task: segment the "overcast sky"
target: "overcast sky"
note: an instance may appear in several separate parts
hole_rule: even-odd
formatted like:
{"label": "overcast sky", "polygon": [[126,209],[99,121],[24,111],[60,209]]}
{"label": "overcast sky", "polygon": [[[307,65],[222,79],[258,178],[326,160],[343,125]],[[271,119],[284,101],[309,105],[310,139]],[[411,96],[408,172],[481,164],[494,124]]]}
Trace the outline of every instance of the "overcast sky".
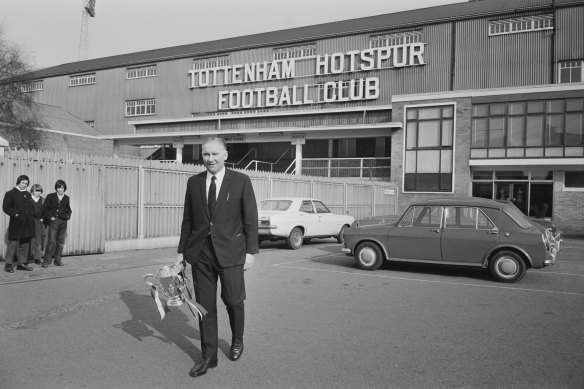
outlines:
{"label": "overcast sky", "polygon": [[[179,45],[330,22],[467,1],[460,0],[234,0],[96,0],[96,18],[89,18],[89,59]],[[39,68],[78,61],[83,0],[0,0],[0,24],[4,38],[20,47],[33,67]]]}

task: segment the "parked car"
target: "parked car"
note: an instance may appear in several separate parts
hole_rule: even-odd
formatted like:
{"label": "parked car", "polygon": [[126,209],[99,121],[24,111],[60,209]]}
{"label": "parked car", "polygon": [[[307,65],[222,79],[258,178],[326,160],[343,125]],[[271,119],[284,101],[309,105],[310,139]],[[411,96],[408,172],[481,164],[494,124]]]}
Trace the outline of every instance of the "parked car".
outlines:
{"label": "parked car", "polygon": [[516,282],[523,278],[528,268],[540,268],[555,264],[560,247],[559,235],[554,235],[549,228],[533,223],[514,205],[487,199],[470,197],[453,197],[420,201],[411,204],[398,221],[386,224],[379,218],[380,223],[357,222],[344,232],[343,252],[354,257],[357,264],[362,269],[375,270],[385,261],[395,261],[488,268],[495,279],[502,282]]}
{"label": "parked car", "polygon": [[258,233],[260,242],[264,240],[286,239],[288,247],[292,249],[297,249],[301,247],[305,239],[335,237],[339,243],[343,242],[344,231],[349,227],[354,220],[352,216],[333,214],[323,202],[317,199],[311,198],[287,197],[281,197],[267,199],[260,202],[258,207],[259,219],[259,228]]}

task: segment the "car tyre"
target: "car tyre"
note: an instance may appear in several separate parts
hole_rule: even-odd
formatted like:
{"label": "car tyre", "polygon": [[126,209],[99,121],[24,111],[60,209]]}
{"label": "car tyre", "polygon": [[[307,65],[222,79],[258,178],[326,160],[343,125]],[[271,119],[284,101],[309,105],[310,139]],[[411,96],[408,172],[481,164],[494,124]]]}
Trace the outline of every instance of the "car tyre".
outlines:
{"label": "car tyre", "polygon": [[293,250],[299,249],[302,245],[304,236],[302,230],[298,227],[294,227],[296,228],[293,228],[286,240],[288,247]]}
{"label": "car tyre", "polygon": [[494,278],[499,282],[512,283],[517,282],[523,278],[526,273],[526,265],[523,259],[516,253],[509,251],[501,251],[492,258],[489,263],[489,269]]}
{"label": "car tyre", "polygon": [[347,225],[343,225],[340,230],[339,233],[336,238],[338,243],[341,244],[345,243],[344,242],[344,234],[345,230],[349,227]]}
{"label": "car tyre", "polygon": [[354,256],[358,267],[364,270],[374,270],[378,269],[381,265],[383,261],[383,256],[381,251],[378,245],[374,243],[370,242],[364,242],[359,245],[356,250]]}

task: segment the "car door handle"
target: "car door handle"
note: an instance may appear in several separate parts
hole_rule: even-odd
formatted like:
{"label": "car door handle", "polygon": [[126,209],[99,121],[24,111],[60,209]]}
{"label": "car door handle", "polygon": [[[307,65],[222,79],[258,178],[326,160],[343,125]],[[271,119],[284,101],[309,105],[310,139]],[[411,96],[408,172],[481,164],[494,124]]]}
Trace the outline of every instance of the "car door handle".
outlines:
{"label": "car door handle", "polygon": [[439,233],[440,231],[440,229],[431,229],[430,231],[432,232]]}
{"label": "car door handle", "polygon": [[491,231],[493,230],[489,231],[488,230],[487,234],[495,235],[498,234],[498,231]]}

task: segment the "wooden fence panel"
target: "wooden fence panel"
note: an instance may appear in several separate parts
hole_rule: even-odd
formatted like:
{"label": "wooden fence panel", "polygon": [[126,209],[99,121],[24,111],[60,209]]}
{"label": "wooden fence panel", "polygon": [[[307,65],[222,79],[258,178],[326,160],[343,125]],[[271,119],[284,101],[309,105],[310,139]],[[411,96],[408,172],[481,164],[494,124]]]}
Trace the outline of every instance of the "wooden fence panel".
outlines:
{"label": "wooden fence panel", "polygon": [[[16,178],[23,173],[29,176],[31,184],[38,183],[44,187],[44,195],[54,191],[54,183],[59,178],[67,182],[73,213],[68,226],[68,235],[64,250],[64,255],[98,253],[105,252],[106,242],[139,240],[153,238],[177,237],[180,233],[186,184],[190,176],[204,170],[203,166],[158,163],[154,161],[141,161],[81,155],[44,152],[11,151],[8,155],[0,157],[0,185],[6,192],[15,186]],[[258,202],[266,198],[282,196],[315,197],[326,203],[333,212],[361,218],[377,215],[394,215],[397,211],[397,188],[393,183],[374,181],[362,182],[331,178],[300,176],[258,172],[244,172],[250,176]],[[0,233],[6,233],[9,219],[5,214],[0,220]],[[6,245],[5,239],[0,242],[0,259],[4,256]]]}
{"label": "wooden fence panel", "polygon": [[114,166],[107,166],[105,170],[105,184],[103,188],[105,195],[105,212],[106,218],[105,222],[106,236],[106,240],[134,239],[138,237],[138,230],[139,184],[138,167]]}
{"label": "wooden fence panel", "polygon": [[[18,176],[24,174],[28,176],[31,184],[40,184],[44,188],[43,197],[50,193],[55,191],[54,186],[58,179],[64,180],[67,185],[66,193],[71,199],[71,205],[73,212],[68,227],[66,242],[63,252],[64,255],[72,255],[105,252],[105,221],[104,208],[105,204],[102,190],[103,182],[101,175],[103,167],[92,165],[84,165],[38,159],[33,160],[0,158],[0,184],[5,188],[4,193],[14,187]],[[3,217],[0,217],[0,230],[5,238],[0,244],[0,257],[4,258],[6,246],[6,234],[9,221],[9,217],[3,213]]]}

